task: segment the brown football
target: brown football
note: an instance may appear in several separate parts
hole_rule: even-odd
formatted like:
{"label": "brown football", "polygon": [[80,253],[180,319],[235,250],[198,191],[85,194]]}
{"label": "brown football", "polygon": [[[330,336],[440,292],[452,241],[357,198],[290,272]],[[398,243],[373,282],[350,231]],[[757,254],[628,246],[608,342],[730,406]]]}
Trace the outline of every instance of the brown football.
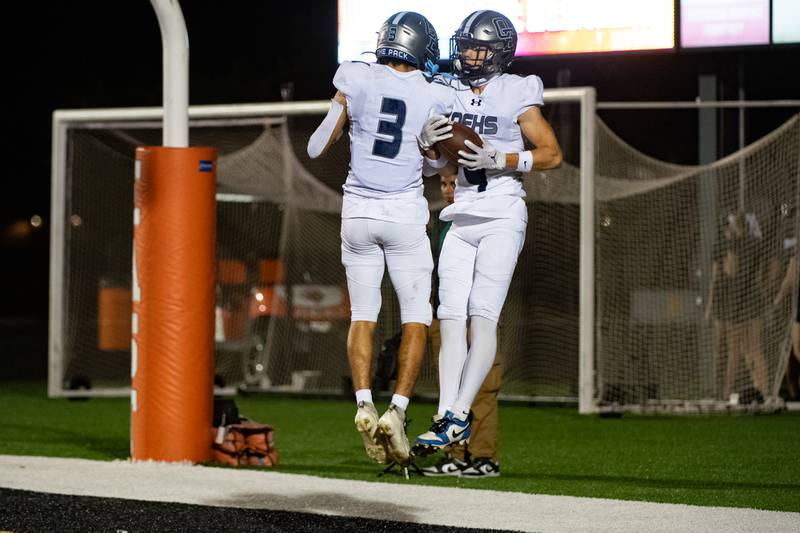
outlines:
{"label": "brown football", "polygon": [[480,137],[474,130],[458,122],[454,122],[452,132],[454,136],[434,144],[434,148],[443,156],[447,158],[453,164],[458,165],[457,161],[460,157],[457,151],[462,150],[469,152],[472,151],[463,143],[467,139],[479,146],[484,146]]}

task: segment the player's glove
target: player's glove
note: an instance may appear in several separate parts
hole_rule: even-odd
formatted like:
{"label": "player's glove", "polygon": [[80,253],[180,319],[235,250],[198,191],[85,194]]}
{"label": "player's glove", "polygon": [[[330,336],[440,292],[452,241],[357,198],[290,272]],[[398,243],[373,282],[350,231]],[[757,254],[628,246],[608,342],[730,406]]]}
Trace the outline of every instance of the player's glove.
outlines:
{"label": "player's glove", "polygon": [[452,137],[452,124],[447,116],[432,113],[429,117],[424,125],[420,135],[416,137],[421,150],[427,150],[431,148],[433,144]]}
{"label": "player's glove", "polygon": [[477,170],[481,169],[492,170],[500,170],[505,168],[506,164],[506,154],[496,149],[486,140],[483,141],[483,147],[480,147],[469,140],[465,140],[464,144],[473,151],[469,152],[460,149],[458,153],[461,158],[457,160],[460,165],[470,170]]}

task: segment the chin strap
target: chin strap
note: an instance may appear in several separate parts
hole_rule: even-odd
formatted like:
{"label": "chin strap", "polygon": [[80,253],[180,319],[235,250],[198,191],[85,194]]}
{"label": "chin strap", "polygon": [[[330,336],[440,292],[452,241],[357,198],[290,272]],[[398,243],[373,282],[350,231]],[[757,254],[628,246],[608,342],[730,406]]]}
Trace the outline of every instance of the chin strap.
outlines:
{"label": "chin strap", "polygon": [[425,69],[424,74],[430,77],[435,76],[438,72],[440,68],[438,64],[433,62],[433,61],[429,59],[424,63]]}
{"label": "chin strap", "polygon": [[436,80],[443,81],[449,84],[457,78],[449,73],[443,72],[439,72],[440,68],[438,64],[429,59],[425,64],[425,69],[422,74],[430,81]]}

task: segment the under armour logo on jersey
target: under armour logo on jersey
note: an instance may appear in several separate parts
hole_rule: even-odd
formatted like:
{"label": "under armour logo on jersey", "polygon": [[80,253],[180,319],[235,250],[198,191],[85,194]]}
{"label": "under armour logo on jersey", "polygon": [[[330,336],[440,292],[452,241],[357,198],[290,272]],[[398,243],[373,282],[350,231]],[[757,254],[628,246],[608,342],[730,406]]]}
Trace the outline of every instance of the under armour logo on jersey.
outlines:
{"label": "under armour logo on jersey", "polygon": [[471,100],[471,105],[474,106],[481,106],[482,100],[479,98],[474,98],[472,99]]}

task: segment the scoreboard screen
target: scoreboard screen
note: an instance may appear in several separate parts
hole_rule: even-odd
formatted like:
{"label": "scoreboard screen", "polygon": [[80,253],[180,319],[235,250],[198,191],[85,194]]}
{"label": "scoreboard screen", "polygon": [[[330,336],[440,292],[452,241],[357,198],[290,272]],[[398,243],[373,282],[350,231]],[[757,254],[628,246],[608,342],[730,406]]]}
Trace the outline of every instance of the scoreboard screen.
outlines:
{"label": "scoreboard screen", "polygon": [[772,41],[777,44],[796,43],[800,43],[800,1],[796,0],[773,0],[772,9],[772,18],[773,22],[772,31]]}
{"label": "scoreboard screen", "polygon": [[338,0],[338,60],[375,60],[369,53],[375,51],[377,32],[382,23],[392,14],[401,11],[415,11],[427,17],[438,31],[441,58],[449,58],[450,38],[466,16],[479,9],[491,9],[502,13],[512,21],[519,36],[517,56],[523,56],[670,49],[675,47],[674,0],[666,0],[521,0],[394,0],[378,2],[370,0]]}
{"label": "scoreboard screen", "polygon": [[[685,48],[754,45],[770,44],[770,0],[680,0],[680,7],[680,45]],[[796,4],[798,0],[787,0]]]}

